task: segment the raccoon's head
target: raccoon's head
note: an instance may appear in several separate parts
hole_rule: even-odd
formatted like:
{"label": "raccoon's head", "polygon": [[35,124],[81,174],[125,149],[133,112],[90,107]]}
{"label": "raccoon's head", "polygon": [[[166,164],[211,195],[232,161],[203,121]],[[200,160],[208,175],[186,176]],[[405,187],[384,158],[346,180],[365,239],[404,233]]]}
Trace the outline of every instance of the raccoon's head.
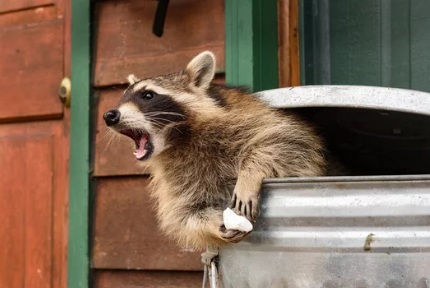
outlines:
{"label": "raccoon's head", "polygon": [[210,113],[217,109],[217,103],[206,93],[215,74],[215,58],[212,52],[206,51],[201,53],[191,60],[184,71],[143,80],[138,80],[133,74],[128,77],[130,85],[126,90],[117,108],[107,111],[103,116],[107,126],[117,132],[129,137],[134,141],[136,148],[134,154],[138,160],[146,160],[160,153],[172,144],[170,131],[177,130],[197,115]]}

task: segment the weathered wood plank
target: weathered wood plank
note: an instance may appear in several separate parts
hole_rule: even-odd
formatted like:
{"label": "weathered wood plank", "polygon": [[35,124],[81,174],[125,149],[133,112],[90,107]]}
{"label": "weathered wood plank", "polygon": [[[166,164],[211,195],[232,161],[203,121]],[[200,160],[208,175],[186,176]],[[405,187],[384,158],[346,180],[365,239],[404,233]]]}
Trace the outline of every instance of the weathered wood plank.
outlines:
{"label": "weathered wood plank", "polygon": [[[21,191],[25,191],[27,187],[23,181],[15,181],[16,177],[21,174],[19,162],[14,160],[18,156],[19,149],[11,150],[15,147],[12,142],[0,137],[0,164],[4,167],[9,167],[4,172],[0,180],[0,192],[2,200],[0,203],[0,216],[2,219],[2,225],[0,225],[0,232],[2,236],[0,239],[0,244],[4,253],[0,253],[0,271],[4,271],[0,275],[0,283],[5,286],[13,288],[22,287],[22,279],[25,273],[25,257],[24,253],[25,239],[24,240],[25,230],[22,226],[25,220],[25,213],[17,213],[14,211],[24,211],[24,207],[26,193]],[[16,191],[20,191],[21,193],[15,193]]]}
{"label": "weathered wood plank", "polygon": [[171,272],[156,271],[107,271],[100,270],[95,272],[95,287],[100,288],[178,288],[201,287],[202,279],[202,272],[184,272],[170,271]]}
{"label": "weathered wood plank", "polygon": [[58,87],[63,75],[63,20],[53,20],[34,25],[18,26],[0,30],[0,42],[3,46],[0,50],[0,87],[2,87],[2,95],[0,99],[0,120],[23,118],[36,118],[59,117],[62,113],[63,106],[58,98]]}
{"label": "weathered wood plank", "polygon": [[290,14],[289,6],[290,0],[278,0],[278,32],[279,36],[278,40],[279,66],[279,87],[287,87],[291,85],[290,60],[290,52],[289,37],[290,29],[289,24]]}
{"label": "weathered wood plank", "polygon": [[14,26],[20,26],[32,24],[39,22],[50,20],[61,17],[58,14],[58,10],[56,6],[52,5],[50,6],[46,6],[33,9],[23,10],[17,12],[2,14],[0,17],[0,27],[4,28]]}
{"label": "weathered wood plank", "polygon": [[[23,123],[0,125],[0,165],[4,168],[0,177],[0,194],[3,199],[0,203],[0,217],[3,221],[0,225],[0,247],[4,248],[7,253],[0,253],[0,287],[16,287],[14,283],[19,283],[19,287],[58,287],[65,287],[66,279],[67,216],[68,176],[68,154],[69,135],[66,121],[36,121]],[[52,284],[46,285],[40,285],[40,281]],[[5,273],[10,269],[16,272]],[[21,273],[29,273],[26,277]],[[13,282],[10,286],[6,285],[11,281]]]}
{"label": "weathered wood plank", "polygon": [[95,68],[95,86],[101,86],[125,83],[127,75],[132,73],[141,78],[145,78],[157,75],[184,69],[189,60],[203,50],[212,50],[218,59],[217,68],[221,72],[224,68],[224,1],[215,0],[207,1],[181,0],[170,1],[163,36],[159,38],[152,34],[152,25],[158,1],[106,0],[98,3],[98,11]]}
{"label": "weathered wood plank", "polygon": [[297,86],[300,85],[300,67],[299,56],[298,13],[298,0],[278,0],[278,22],[279,44],[279,87]]}
{"label": "weathered wood plank", "polygon": [[158,228],[153,209],[153,202],[149,199],[148,178],[143,177],[126,178],[118,177],[100,179],[98,181],[95,203],[95,216],[92,263],[93,268],[116,269],[145,269],[168,270],[200,270],[202,266],[200,262],[200,253],[184,251],[160,233]]}
{"label": "weathered wood plank", "polygon": [[299,5],[298,0],[289,0],[289,50],[290,56],[289,54],[290,64],[290,86],[300,86],[300,71],[299,38]]}
{"label": "weathered wood plank", "polygon": [[0,177],[0,193],[2,200],[0,204],[0,219],[2,219],[0,243],[3,251],[0,255],[0,282],[2,287],[16,288],[21,287],[49,287],[52,280],[52,243],[53,171],[53,138],[48,134],[36,136],[0,136],[0,166],[8,168],[2,170],[2,177]]}
{"label": "weathered wood plank", "polygon": [[0,13],[4,13],[4,12],[20,10],[27,9],[35,7],[44,6],[55,3],[55,0],[1,0],[0,3]]}

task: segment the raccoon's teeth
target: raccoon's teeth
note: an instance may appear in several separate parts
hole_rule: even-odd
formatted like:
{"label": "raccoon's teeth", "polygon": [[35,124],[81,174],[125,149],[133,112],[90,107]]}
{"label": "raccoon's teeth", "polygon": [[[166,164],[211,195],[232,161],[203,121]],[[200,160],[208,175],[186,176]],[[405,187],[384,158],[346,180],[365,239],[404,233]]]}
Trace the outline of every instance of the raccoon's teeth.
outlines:
{"label": "raccoon's teeth", "polygon": [[133,153],[136,157],[139,160],[143,159],[145,156],[147,152],[146,148],[145,150],[137,149],[139,150],[137,150]]}

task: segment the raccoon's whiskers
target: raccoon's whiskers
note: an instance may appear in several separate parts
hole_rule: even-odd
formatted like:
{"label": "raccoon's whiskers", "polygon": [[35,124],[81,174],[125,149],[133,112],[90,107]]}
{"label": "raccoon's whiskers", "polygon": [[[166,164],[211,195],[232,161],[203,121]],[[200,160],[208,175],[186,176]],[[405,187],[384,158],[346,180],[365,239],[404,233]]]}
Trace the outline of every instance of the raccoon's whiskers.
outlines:
{"label": "raccoon's whiskers", "polygon": [[172,112],[155,111],[151,111],[153,112],[149,112],[145,113],[145,115],[150,116],[167,115],[174,115],[179,116],[185,118],[186,116],[180,113]]}
{"label": "raccoon's whiskers", "polygon": [[114,131],[108,128],[106,128],[102,131],[102,135],[99,137],[98,138],[96,144],[100,144],[101,142],[105,142],[106,139],[108,139],[108,142],[112,141],[112,138],[118,139],[119,137],[119,135]]}
{"label": "raccoon's whiskers", "polygon": [[120,139],[119,134],[116,133],[110,129],[106,129],[108,130],[105,130],[105,134],[102,139],[104,140],[107,136],[110,136],[109,139],[106,144],[102,152],[102,154],[106,152],[107,149],[114,140],[116,140]]}
{"label": "raccoon's whiskers", "polygon": [[101,134],[102,134],[97,140],[96,144],[101,144],[99,143],[103,141],[109,136],[111,136],[111,133],[115,134],[115,132],[111,131],[109,128],[105,127],[102,132]]}
{"label": "raccoon's whiskers", "polygon": [[167,119],[163,118],[153,117],[148,117],[150,121],[153,120],[160,122],[164,121],[168,123],[171,123],[175,121]]}
{"label": "raccoon's whiskers", "polygon": [[122,122],[123,125],[136,132],[141,132],[143,127],[145,127],[145,124],[149,121],[144,121],[141,119],[123,119]]}
{"label": "raccoon's whiskers", "polygon": [[[175,128],[176,122],[167,119],[159,118],[149,118],[151,122],[152,123],[157,127],[161,129],[164,128],[169,127],[167,128],[172,128],[176,130],[182,134],[182,130],[181,132],[176,126]],[[163,126],[163,124],[159,123],[156,119],[162,120],[167,122],[167,124]],[[174,125],[169,125],[172,124]]]}
{"label": "raccoon's whiskers", "polygon": [[160,129],[164,128],[163,127],[163,124],[159,122],[154,119],[151,119],[150,122],[156,127]]}

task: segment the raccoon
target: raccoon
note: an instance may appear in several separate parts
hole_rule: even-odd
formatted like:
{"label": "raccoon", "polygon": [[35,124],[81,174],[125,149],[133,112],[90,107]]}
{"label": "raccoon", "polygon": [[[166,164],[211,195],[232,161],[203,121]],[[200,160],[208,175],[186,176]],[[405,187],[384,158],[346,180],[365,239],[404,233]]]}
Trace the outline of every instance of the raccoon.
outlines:
{"label": "raccoon", "polygon": [[176,239],[180,245],[200,249],[210,245],[220,245],[231,242],[237,242],[248,236],[246,232],[226,229],[223,223],[223,210],[229,206],[238,214],[254,222],[259,212],[258,200],[263,178],[272,177],[320,176],[326,174],[327,166],[323,141],[313,127],[294,114],[269,108],[243,88],[234,88],[212,83],[215,72],[215,58],[212,52],[205,51],[193,58],[183,71],[139,81],[134,75],[128,77],[130,84],[116,108],[105,113],[103,117],[108,127],[134,141],[136,159],[151,170],[151,194],[154,200],[160,227],[167,235]]}

